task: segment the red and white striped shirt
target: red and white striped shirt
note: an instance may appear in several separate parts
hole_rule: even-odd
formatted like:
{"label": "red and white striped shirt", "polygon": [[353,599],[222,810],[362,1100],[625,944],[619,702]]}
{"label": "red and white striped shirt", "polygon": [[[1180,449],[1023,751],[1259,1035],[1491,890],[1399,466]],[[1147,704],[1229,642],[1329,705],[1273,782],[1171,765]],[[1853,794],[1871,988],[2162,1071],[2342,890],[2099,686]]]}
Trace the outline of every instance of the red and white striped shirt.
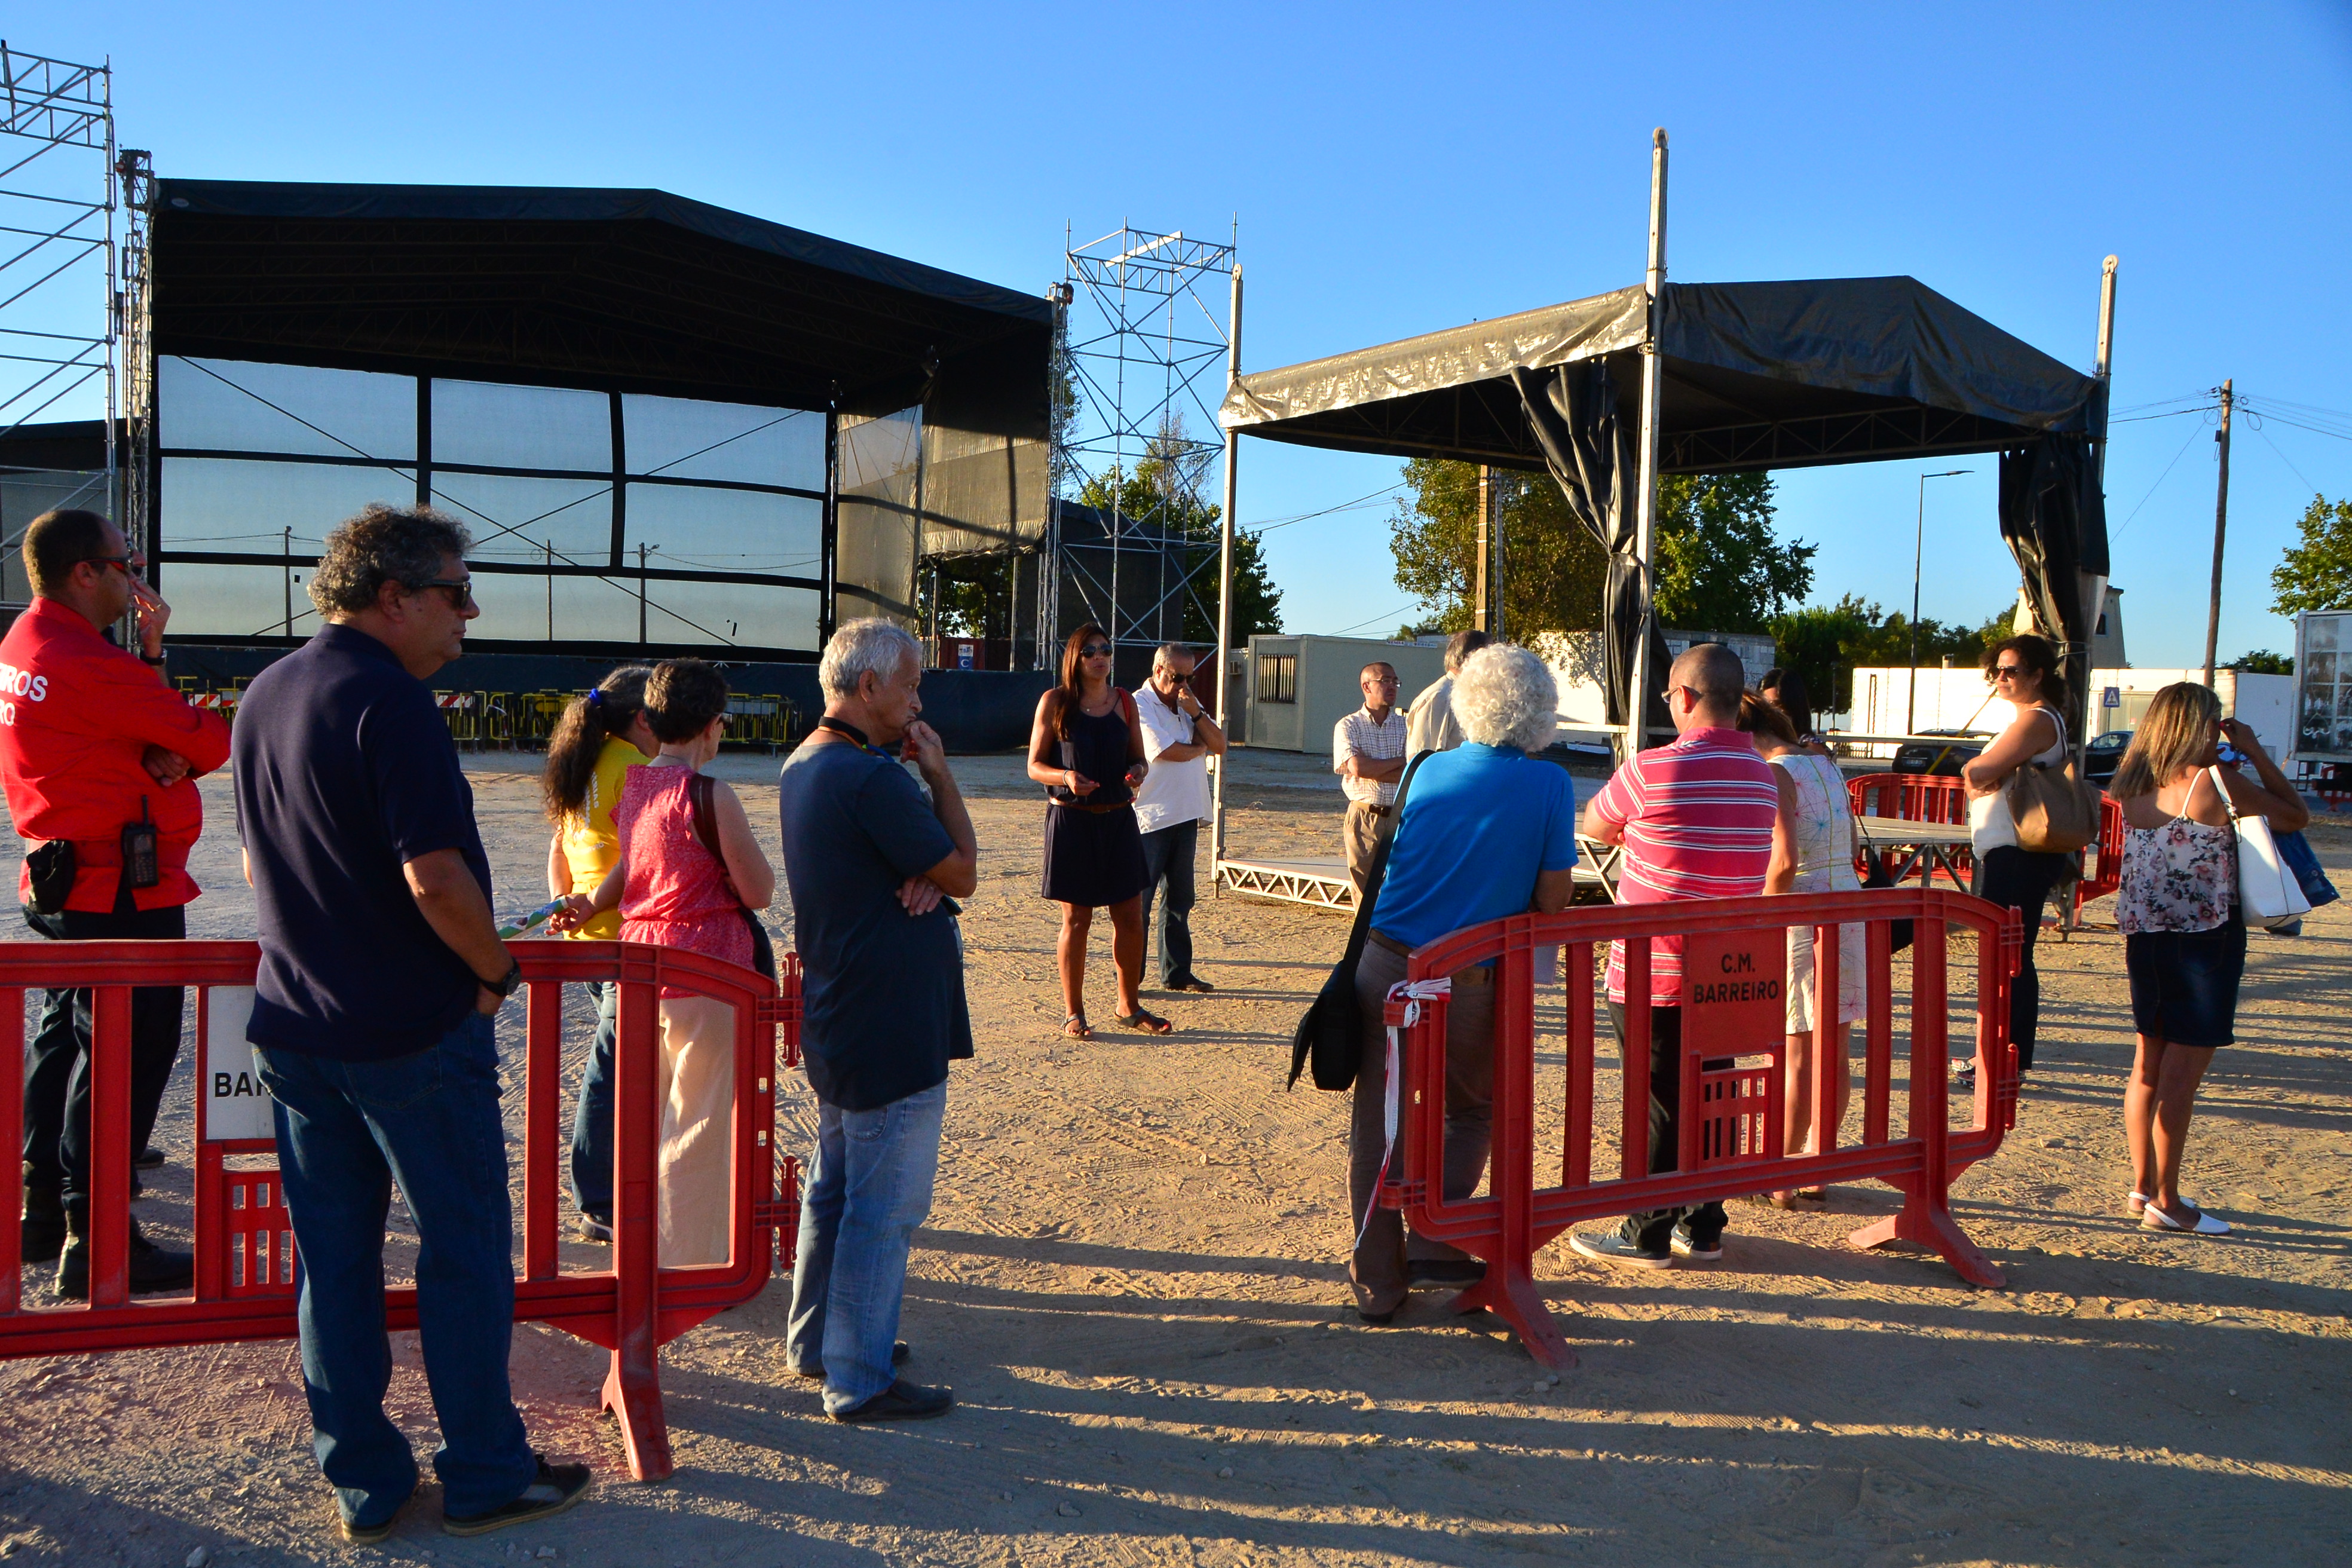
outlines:
{"label": "red and white striped shirt", "polygon": [[[1643,752],[1619,769],[1591,804],[1592,814],[1624,829],[1623,857],[1617,898],[1624,903],[1753,896],[1763,892],[1779,801],[1778,781],[1748,734],[1735,729],[1708,727],[1687,731],[1671,745]],[[1664,935],[1651,942],[1651,997],[1653,1005],[1679,1005],[1682,987],[1683,938]],[[1622,942],[1612,942],[1606,974],[1607,994],[1612,1002],[1624,1000]]]}

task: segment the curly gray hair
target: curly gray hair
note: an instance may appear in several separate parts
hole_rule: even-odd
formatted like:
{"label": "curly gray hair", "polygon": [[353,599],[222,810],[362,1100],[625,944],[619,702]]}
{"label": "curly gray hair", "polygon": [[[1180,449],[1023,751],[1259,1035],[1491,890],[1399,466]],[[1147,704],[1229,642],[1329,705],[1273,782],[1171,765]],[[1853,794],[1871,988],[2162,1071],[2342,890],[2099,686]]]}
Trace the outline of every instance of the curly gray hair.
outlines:
{"label": "curly gray hair", "polygon": [[400,508],[376,501],[333,529],[325,542],[323,552],[305,589],[321,615],[355,614],[376,605],[383,584],[393,582],[409,593],[419,593],[442,574],[447,557],[463,558],[473,543],[469,531],[455,519],[428,508]]}
{"label": "curly gray hair", "polygon": [[862,617],[841,624],[825,646],[817,672],[821,689],[828,700],[856,698],[862,676],[869,671],[885,684],[896,677],[904,660],[911,659],[920,668],[922,648],[914,637],[897,624],[882,617]]}
{"label": "curly gray hair", "polygon": [[1452,707],[1469,741],[1535,753],[1551,743],[1557,724],[1558,689],[1553,676],[1544,663],[1528,649],[1512,644],[1492,644],[1471,654],[1455,677],[1452,693]]}

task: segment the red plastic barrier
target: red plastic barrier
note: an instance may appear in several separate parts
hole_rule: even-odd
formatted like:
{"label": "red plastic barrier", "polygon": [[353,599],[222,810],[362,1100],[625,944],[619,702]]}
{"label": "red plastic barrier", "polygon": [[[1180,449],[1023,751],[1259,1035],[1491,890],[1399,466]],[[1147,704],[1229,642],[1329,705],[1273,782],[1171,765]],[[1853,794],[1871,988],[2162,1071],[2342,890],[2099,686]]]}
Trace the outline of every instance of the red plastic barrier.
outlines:
{"label": "red plastic barrier", "polygon": [[[1489,1264],[1484,1280],[1454,1299],[1455,1310],[1492,1310],[1512,1325],[1538,1362],[1564,1368],[1576,1361],[1533,1284],[1533,1255],[1576,1223],[1831,1182],[1884,1180],[1905,1195],[1901,1211],[1849,1238],[1862,1247],[1898,1239],[1935,1247],[1970,1282],[2000,1286],[2001,1275],[1957,1226],[1947,1196],[1951,1178],[1996,1151],[2014,1120],[2019,1071],[2008,1032],[2008,999],[2022,943],[2018,914],[1963,894],[1910,889],[1608,907],[1515,916],[1450,934],[1412,954],[1408,977],[1429,980],[1496,959],[1493,1138],[1486,1196],[1447,1203],[1442,1194],[1445,1086],[1445,1002],[1424,1003],[1403,1039],[1399,1147],[1380,1202],[1407,1213],[1413,1232],[1462,1247]],[[1786,932],[1791,923],[1815,925],[1818,996],[1839,995],[1837,924],[1865,924],[1866,1004],[1858,1097],[1864,1111],[1862,1142],[1839,1149],[1833,1126],[1815,1154],[1783,1156],[1782,1001],[1725,987],[1737,1000],[1699,1005],[1686,994],[1677,1171],[1647,1174],[1651,940],[1686,935],[1686,984],[1719,967],[1750,979],[1784,977]],[[1535,1100],[1534,952],[1566,945],[1563,1161],[1558,1180],[1538,1184],[1534,1168]],[[1627,1039],[1622,1047],[1622,1171],[1599,1181],[1592,1173],[1595,1031],[1609,1026],[1596,996],[1595,954],[1619,937],[1626,941]],[[1972,1124],[1956,1132],[1948,1122],[1947,922],[1977,932],[1976,1087]],[[1890,1136],[1894,1079],[1892,921],[1915,921],[1905,1135]],[[1830,1079],[1815,1071],[1812,1125],[1829,1122]],[[1387,1022],[1402,1026],[1407,1005],[1391,1002]],[[1702,1061],[1730,1057],[1731,1068],[1706,1072]]]}
{"label": "red plastic barrier", "polygon": [[2082,878],[2075,885],[2074,908],[2078,910],[2095,899],[2119,890],[2126,827],[2120,805],[2102,795],[2099,837],[2085,853]]}
{"label": "red plastic barrier", "polygon": [[1969,821],[1967,796],[1962,780],[1953,776],[1895,773],[1858,775],[1846,783],[1853,814],[1914,821],[1964,825]]}
{"label": "red plastic barrier", "polygon": [[[757,1295],[779,1260],[789,1268],[798,1207],[798,1163],[774,1148],[775,1077],[799,1061],[800,991],[797,956],[780,955],[781,986],[746,969],[686,952],[635,943],[538,940],[509,943],[527,980],[523,1263],[516,1282],[515,1320],[547,1322],[614,1352],[603,1400],[619,1420],[633,1477],[659,1480],[673,1469],[657,1382],[656,1346],[717,1312]],[[215,1000],[226,1016],[242,1016],[234,991],[253,985],[259,949],[248,942],[0,942],[0,1149],[21,1145],[24,995],[44,987],[94,986],[92,1262],[89,1303],[30,1308],[20,1298],[20,1236],[15,1223],[0,1224],[0,1358],[295,1337],[297,1289],[290,1226],[275,1167],[229,1168],[230,1156],[275,1156],[273,1139],[214,1135],[212,1099],[203,1089]],[[198,1082],[194,1294],[131,1298],[128,1289],[130,988],[144,984],[194,989]],[[730,1261],[714,1267],[657,1267],[657,999],[664,985],[731,1004],[736,1017]],[[562,985],[619,981],[615,1068],[615,1239],[606,1269],[560,1270],[557,1205],[566,1139],[560,1124]],[[0,1161],[0,1214],[19,1213],[22,1170],[14,1156]],[[415,1326],[415,1291],[407,1286],[386,1290],[388,1326]]]}

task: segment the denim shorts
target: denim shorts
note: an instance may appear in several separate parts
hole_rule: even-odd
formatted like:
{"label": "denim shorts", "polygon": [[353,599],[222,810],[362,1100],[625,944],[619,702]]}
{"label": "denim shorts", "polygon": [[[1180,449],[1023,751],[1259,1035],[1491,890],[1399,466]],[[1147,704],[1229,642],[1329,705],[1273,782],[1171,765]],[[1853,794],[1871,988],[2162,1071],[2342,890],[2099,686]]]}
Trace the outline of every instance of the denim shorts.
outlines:
{"label": "denim shorts", "polygon": [[2247,928],[2235,912],[2221,926],[2195,932],[2137,932],[2126,934],[2126,955],[2136,1031],[2170,1043],[2202,1047],[2222,1047],[2234,1043],[2234,1016],[2247,949]]}

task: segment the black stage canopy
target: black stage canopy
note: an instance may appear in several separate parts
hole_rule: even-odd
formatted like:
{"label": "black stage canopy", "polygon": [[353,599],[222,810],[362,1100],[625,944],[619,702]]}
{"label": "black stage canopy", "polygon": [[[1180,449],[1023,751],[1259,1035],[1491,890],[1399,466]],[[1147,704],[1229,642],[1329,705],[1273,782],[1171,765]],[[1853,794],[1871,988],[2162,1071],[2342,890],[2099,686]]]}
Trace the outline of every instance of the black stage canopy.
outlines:
{"label": "black stage canopy", "polygon": [[[2089,433],[2098,384],[1907,278],[1665,285],[1660,333],[1663,370],[1660,472],[1722,472],[2002,450],[2055,433]],[[1539,471],[1546,454],[1523,410],[1514,374],[1600,360],[1625,427],[1636,425],[1648,299],[1640,286],[1242,377],[1223,407],[1223,422],[1244,434],[1307,445],[1402,457],[1438,457]]]}
{"label": "black stage canopy", "polygon": [[655,190],[301,184],[162,179],[152,205],[153,331],[159,353],[220,359],[289,360],[333,367],[567,384],[860,414],[886,414],[923,402],[929,419],[993,435],[1044,439],[1053,308],[1042,299]]}
{"label": "black stage canopy", "polygon": [[[2109,559],[2096,444],[2105,438],[2105,383],[2064,365],[1906,277],[1662,286],[1655,333],[1660,380],[1657,472],[1719,472],[2000,452],[2000,523],[2040,623],[2057,636],[2077,700]],[[1622,723],[1645,624],[1652,670],[1664,668],[1664,646],[1648,615],[1650,569],[1636,542],[1643,362],[1653,339],[1648,290],[1639,286],[1237,379],[1220,411],[1228,431],[1317,447],[1549,471],[1575,513],[1612,553],[1602,610],[1610,722]],[[1663,709],[1652,689],[1644,729],[1663,723]]]}

